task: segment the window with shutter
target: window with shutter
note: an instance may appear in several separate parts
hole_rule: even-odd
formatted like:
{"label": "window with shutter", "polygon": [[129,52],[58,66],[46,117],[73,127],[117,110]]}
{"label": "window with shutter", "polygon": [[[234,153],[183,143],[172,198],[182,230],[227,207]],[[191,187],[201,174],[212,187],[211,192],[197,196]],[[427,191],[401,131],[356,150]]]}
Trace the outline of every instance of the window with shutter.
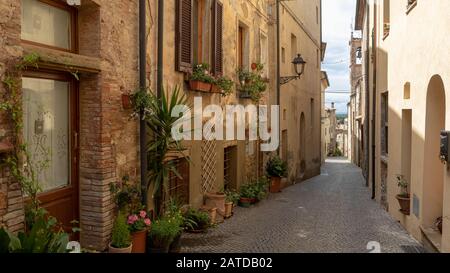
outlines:
{"label": "window with shutter", "polygon": [[212,26],[213,33],[212,46],[212,56],[213,54],[212,63],[212,68],[214,75],[223,75],[223,5],[219,0],[215,0],[213,5]]}
{"label": "window with shutter", "polygon": [[177,71],[184,72],[192,72],[192,58],[193,60],[192,39],[193,28],[192,24],[193,22],[192,9],[192,0],[176,0],[176,67]]}

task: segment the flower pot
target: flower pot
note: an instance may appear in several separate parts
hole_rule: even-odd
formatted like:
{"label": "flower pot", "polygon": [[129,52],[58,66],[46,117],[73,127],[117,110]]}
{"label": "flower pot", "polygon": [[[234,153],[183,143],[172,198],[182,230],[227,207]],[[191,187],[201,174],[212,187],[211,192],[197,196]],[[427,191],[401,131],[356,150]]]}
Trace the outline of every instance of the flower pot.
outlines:
{"label": "flower pot", "polygon": [[281,182],[282,178],[278,177],[271,177],[270,186],[270,193],[279,193],[281,190]]}
{"label": "flower pot", "polygon": [[217,208],[218,212],[222,215],[225,215],[225,205],[226,195],[222,193],[206,193],[205,196],[205,207],[212,208]]}
{"label": "flower pot", "polygon": [[114,254],[127,254],[132,253],[133,244],[126,248],[116,248],[109,244],[109,251],[107,252]]}
{"label": "flower pot", "polygon": [[240,198],[239,202],[239,206],[246,208],[249,208],[252,204],[256,203],[256,199],[252,198]]}
{"label": "flower pot", "polygon": [[222,94],[223,92],[220,88],[220,87],[214,84],[213,84],[211,89],[211,93],[215,93]]}
{"label": "flower pot", "polygon": [[233,213],[234,203],[232,202],[229,202],[225,203],[225,218],[228,218],[232,217]]}
{"label": "flower pot", "polygon": [[147,251],[146,250],[147,230],[142,230],[144,231],[135,232],[131,234],[132,238],[132,245],[133,245],[132,249],[132,253],[144,253]]}
{"label": "flower pot", "polygon": [[209,214],[210,220],[211,225],[215,225],[217,220],[217,208],[213,208],[209,210]]}
{"label": "flower pot", "polygon": [[190,89],[196,91],[206,92],[210,92],[211,90],[212,84],[199,81],[195,81],[191,80],[190,82],[189,80]]}
{"label": "flower pot", "polygon": [[182,233],[180,232],[174,239],[169,248],[169,253],[180,253],[181,251],[181,239]]}
{"label": "flower pot", "polygon": [[132,109],[133,107],[132,103],[131,96],[130,94],[122,94],[122,104],[123,108],[129,110],[127,109]]}
{"label": "flower pot", "polygon": [[410,202],[411,200],[409,196],[408,197],[400,195],[397,195],[396,198],[398,200],[400,207],[400,212],[404,214],[405,215],[410,215]]}

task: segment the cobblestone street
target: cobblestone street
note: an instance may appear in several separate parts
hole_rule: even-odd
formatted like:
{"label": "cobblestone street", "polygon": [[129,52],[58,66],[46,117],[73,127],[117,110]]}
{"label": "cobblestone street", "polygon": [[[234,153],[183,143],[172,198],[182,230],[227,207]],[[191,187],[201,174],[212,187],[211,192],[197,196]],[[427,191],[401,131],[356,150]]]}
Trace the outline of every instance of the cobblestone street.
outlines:
{"label": "cobblestone street", "polygon": [[420,245],[394,220],[375,202],[370,199],[370,191],[365,187],[360,169],[342,159],[328,160],[323,168],[322,175],[283,190],[280,194],[270,195],[268,199],[249,209],[236,208],[234,217],[205,234],[187,234],[182,237],[183,252],[203,252],[296,253],[315,253],[320,252],[345,253],[352,252],[361,253],[368,252],[367,245],[370,241],[380,242],[382,252],[394,253],[409,252],[413,250],[421,249]]}

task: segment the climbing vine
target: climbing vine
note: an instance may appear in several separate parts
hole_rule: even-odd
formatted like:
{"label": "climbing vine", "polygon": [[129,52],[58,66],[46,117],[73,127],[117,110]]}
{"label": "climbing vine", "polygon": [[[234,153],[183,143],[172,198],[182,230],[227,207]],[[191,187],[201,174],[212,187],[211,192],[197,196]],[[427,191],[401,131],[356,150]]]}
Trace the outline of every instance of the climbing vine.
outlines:
{"label": "climbing vine", "polygon": [[27,205],[25,212],[27,225],[32,225],[35,218],[40,208],[40,204],[37,196],[41,189],[38,179],[39,173],[48,166],[48,159],[37,163],[33,162],[28,146],[22,140],[21,136],[23,128],[23,115],[22,98],[20,90],[21,86],[20,81],[21,72],[31,67],[38,69],[38,64],[40,59],[39,55],[34,52],[23,57],[16,65],[12,66],[11,70],[6,72],[2,82],[6,90],[2,102],[0,102],[0,111],[4,112],[12,125],[12,139],[13,151],[0,164],[5,165],[9,170],[12,176],[20,183],[22,191],[25,196],[29,197],[30,201]]}

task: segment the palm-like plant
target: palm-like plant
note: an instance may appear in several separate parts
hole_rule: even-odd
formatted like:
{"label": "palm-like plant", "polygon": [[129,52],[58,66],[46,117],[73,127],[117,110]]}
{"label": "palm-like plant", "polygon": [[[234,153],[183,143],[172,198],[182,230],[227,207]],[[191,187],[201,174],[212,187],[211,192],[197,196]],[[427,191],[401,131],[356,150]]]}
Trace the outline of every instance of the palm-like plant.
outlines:
{"label": "palm-like plant", "polygon": [[180,89],[177,85],[172,91],[169,96],[163,89],[159,98],[151,92],[149,94],[150,98],[147,111],[146,122],[149,129],[150,139],[147,146],[148,158],[149,182],[147,188],[153,184],[153,194],[156,213],[159,215],[161,211],[161,199],[167,190],[168,177],[171,172],[180,177],[177,171],[174,162],[166,160],[167,154],[171,152],[182,154],[183,148],[180,142],[175,140],[172,135],[172,129],[176,123],[180,120],[180,117],[173,117],[172,113],[176,106],[182,105],[186,105],[187,99],[185,95],[180,93]]}

